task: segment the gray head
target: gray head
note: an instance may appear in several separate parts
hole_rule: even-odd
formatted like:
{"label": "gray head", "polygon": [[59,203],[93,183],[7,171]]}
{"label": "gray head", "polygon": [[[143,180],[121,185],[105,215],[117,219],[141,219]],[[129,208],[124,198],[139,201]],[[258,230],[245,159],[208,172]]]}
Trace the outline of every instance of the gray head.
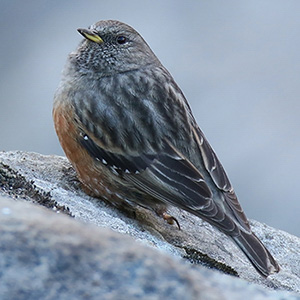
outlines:
{"label": "gray head", "polygon": [[159,64],[158,60],[150,48],[141,36],[130,26],[118,21],[110,20],[100,21],[89,27],[89,29],[78,29],[78,32],[83,35],[85,39],[80,44],[77,50],[69,55],[72,64],[76,66],[76,70],[84,73],[89,72],[95,73],[99,76],[105,76],[140,68],[152,64]]}

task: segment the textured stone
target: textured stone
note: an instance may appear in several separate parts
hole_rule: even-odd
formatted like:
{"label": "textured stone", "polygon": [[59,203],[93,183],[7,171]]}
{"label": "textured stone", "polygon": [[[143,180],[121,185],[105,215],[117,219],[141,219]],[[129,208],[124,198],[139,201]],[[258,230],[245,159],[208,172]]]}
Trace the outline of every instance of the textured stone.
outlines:
{"label": "textured stone", "polygon": [[[266,279],[259,276],[241,252],[227,237],[196,217],[174,208],[169,211],[179,220],[182,230],[168,224],[148,211],[136,206],[134,215],[114,208],[102,201],[85,195],[81,190],[72,168],[65,158],[56,156],[45,156],[35,153],[13,152],[0,152],[0,174],[2,194],[8,195],[12,198],[26,199],[44,206],[67,216],[57,215],[31,205],[18,209],[10,223],[20,227],[16,232],[11,228],[1,226],[1,286],[9,292],[14,276],[17,280],[14,289],[18,286],[19,293],[24,290],[24,297],[11,299],[25,299],[26,292],[32,293],[55,286],[59,287],[58,292],[66,297],[79,297],[79,293],[90,293],[91,300],[100,291],[106,298],[100,299],[115,299],[116,295],[123,295],[153,299],[170,288],[174,293],[169,298],[180,299],[184,290],[185,299],[201,298],[207,292],[213,298],[222,296],[226,299],[239,299],[247,293],[253,293],[252,299],[279,299],[284,296],[298,298],[291,294],[279,291],[275,293],[242,280],[197,266],[187,264],[188,260],[233,273],[237,272],[242,279],[269,288],[300,292],[300,264],[299,259],[300,239],[282,231],[274,229],[258,222],[252,221],[252,227],[281,265],[281,272]],[[12,205],[26,205],[12,200],[4,203],[1,199],[2,214],[0,220],[12,218],[12,214],[5,213],[13,210],[8,203]],[[137,274],[141,274],[155,285],[153,294],[146,294],[147,289],[142,280]],[[23,263],[28,262],[27,266],[18,266],[22,253],[21,248],[28,252],[26,258],[21,259]],[[91,283],[98,276],[105,284],[98,286]],[[118,284],[111,286],[106,282],[109,278]],[[133,294],[122,294],[126,286]],[[119,236],[110,230],[98,227],[108,228],[124,234]],[[84,225],[81,221],[98,225],[94,227]],[[153,279],[143,268],[150,268]],[[134,257],[130,260],[124,253],[130,253]],[[180,257],[187,257],[186,263],[181,262]],[[77,240],[76,248],[72,243],[75,236]],[[142,246],[142,243],[150,246],[157,249]],[[51,268],[51,256],[55,270]],[[91,271],[90,267],[95,267],[98,271]],[[108,263],[110,251],[112,262]],[[4,256],[4,249],[10,249]],[[171,272],[166,271],[169,264]],[[27,288],[21,284],[26,281]],[[163,287],[164,277],[167,281]],[[31,299],[39,298],[38,294]],[[127,281],[124,271],[129,277]],[[30,210],[35,217],[30,216]],[[116,244],[111,244],[111,238]],[[97,274],[103,271],[107,274]],[[48,299],[53,299],[49,293]],[[107,271],[110,267],[114,271]],[[103,261],[97,264],[98,259]],[[69,276],[68,280],[62,279]],[[139,266],[143,269],[135,269]]]}
{"label": "textured stone", "polygon": [[31,205],[1,198],[0,202],[0,233],[1,237],[0,250],[1,254],[0,259],[0,299],[140,299],[150,299],[160,294],[161,298],[182,299],[219,299],[220,294],[206,284],[204,278],[198,275],[194,277],[194,271],[190,271],[188,267],[164,254],[157,255],[153,249],[134,243],[133,239],[106,229],[87,225],[62,215],[58,215]]}

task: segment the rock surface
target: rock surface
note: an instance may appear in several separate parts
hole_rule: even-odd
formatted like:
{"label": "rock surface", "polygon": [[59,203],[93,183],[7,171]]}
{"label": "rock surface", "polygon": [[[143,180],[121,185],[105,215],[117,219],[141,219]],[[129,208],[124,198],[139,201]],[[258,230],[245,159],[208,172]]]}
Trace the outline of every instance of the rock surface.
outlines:
{"label": "rock surface", "polygon": [[[98,199],[90,197],[83,193],[72,169],[66,158],[21,152],[0,152],[0,193],[10,197],[9,201],[1,198],[0,219],[0,299],[52,299],[56,298],[97,299],[102,295],[101,299],[156,299],[160,298],[185,299],[240,299],[244,297],[250,299],[299,299],[300,287],[300,261],[299,257],[300,239],[282,231],[274,229],[258,222],[251,221],[253,230],[261,239],[280,264],[281,272],[265,279],[259,276],[241,252],[227,237],[196,217],[175,208],[170,209],[170,214],[177,218],[182,229],[169,225],[152,213],[139,207],[134,207],[134,214],[130,211],[121,211]],[[213,271],[198,265],[190,265],[188,261],[202,264],[233,274],[238,274],[243,280]],[[12,200],[17,198],[39,204],[56,211],[56,214],[36,205]],[[297,294],[285,292],[292,291]]]}

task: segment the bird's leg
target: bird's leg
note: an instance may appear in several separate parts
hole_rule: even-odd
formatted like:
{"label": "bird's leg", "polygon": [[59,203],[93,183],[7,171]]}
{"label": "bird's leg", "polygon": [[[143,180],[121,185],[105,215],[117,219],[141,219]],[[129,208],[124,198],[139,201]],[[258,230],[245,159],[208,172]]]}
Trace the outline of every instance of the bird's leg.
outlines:
{"label": "bird's leg", "polygon": [[163,215],[162,216],[164,220],[166,220],[168,224],[173,225],[175,222],[177,225],[179,230],[181,229],[180,225],[177,219],[174,217],[170,215],[165,212],[161,214]]}
{"label": "bird's leg", "polygon": [[155,211],[158,216],[163,218],[163,219],[167,221],[168,224],[173,225],[175,222],[177,225],[179,230],[181,229],[180,225],[178,221],[175,217],[172,216],[167,213],[165,208],[159,208],[161,209],[156,209]]}

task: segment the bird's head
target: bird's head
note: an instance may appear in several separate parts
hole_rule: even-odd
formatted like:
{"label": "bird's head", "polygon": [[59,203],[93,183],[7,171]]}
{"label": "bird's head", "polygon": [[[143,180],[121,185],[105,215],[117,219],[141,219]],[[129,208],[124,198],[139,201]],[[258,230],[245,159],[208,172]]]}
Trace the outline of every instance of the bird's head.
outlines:
{"label": "bird's head", "polygon": [[78,29],[78,32],[85,38],[80,44],[76,51],[71,53],[70,57],[82,71],[90,71],[98,73],[102,76],[107,76],[115,73],[119,73],[142,68],[148,65],[160,63],[148,45],[138,32],[131,27],[121,22],[112,20],[107,20],[105,21],[100,21],[91,26],[87,29]]}

